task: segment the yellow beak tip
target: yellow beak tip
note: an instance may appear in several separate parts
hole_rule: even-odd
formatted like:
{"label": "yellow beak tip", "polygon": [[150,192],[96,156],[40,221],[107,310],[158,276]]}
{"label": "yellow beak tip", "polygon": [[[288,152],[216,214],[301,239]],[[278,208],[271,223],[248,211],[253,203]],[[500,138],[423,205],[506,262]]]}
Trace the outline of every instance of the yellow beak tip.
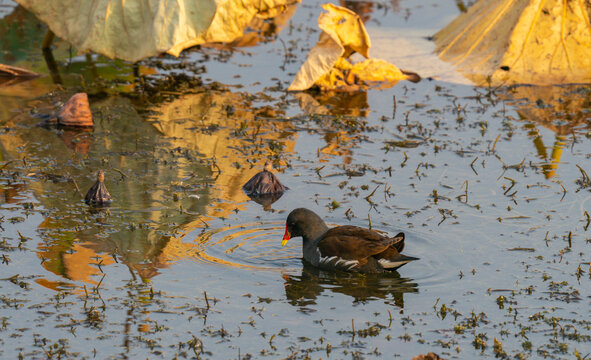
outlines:
{"label": "yellow beak tip", "polygon": [[288,240],[282,240],[281,246],[285,246],[287,244]]}

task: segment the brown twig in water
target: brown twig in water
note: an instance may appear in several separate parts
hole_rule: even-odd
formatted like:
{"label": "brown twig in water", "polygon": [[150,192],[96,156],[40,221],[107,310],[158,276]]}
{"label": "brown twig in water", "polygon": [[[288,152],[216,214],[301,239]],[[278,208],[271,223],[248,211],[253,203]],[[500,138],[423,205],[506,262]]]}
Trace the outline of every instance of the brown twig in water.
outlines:
{"label": "brown twig in water", "polygon": [[72,174],[67,173],[68,176],[70,181],[73,183],[76,189],[76,190],[80,196],[84,197],[84,195],[82,194],[78,185],[74,178],[70,175]]}
{"label": "brown twig in water", "polygon": [[494,152],[495,150],[496,145],[501,136],[501,134],[499,134],[495,140],[493,144],[493,146],[491,150],[491,152]]}
{"label": "brown twig in water", "polygon": [[479,157],[477,156],[471,163],[470,165],[475,174],[478,175],[478,174],[473,165],[474,165],[474,164],[478,159]]}
{"label": "brown twig in water", "polygon": [[113,168],[111,169],[119,173],[119,175],[120,173],[123,179],[127,178],[127,175],[122,171],[116,168]]}
{"label": "brown twig in water", "polygon": [[377,189],[378,189],[380,185],[377,185],[375,189],[367,196],[366,195],[365,200],[369,202],[371,204],[373,204],[372,200],[371,202],[371,198],[375,193]]}
{"label": "brown twig in water", "polygon": [[464,197],[465,197],[465,201],[464,201],[467,205],[468,201],[468,181],[467,179],[464,183],[465,187],[465,193],[457,196],[456,199],[459,201],[461,201],[461,198]]}
{"label": "brown twig in water", "polygon": [[388,327],[390,327],[393,320],[392,321],[392,316],[390,311],[388,308],[387,312],[388,310],[389,318],[389,323]]}
{"label": "brown twig in water", "polygon": [[511,181],[511,185],[504,193],[504,195],[508,195],[506,194],[515,186],[516,182],[515,180],[508,177],[504,177],[504,179]]}
{"label": "brown twig in water", "polygon": [[582,175],[582,180],[579,181],[579,184],[584,187],[586,187],[591,186],[591,179],[583,168],[577,164],[576,166],[580,171]]}
{"label": "brown twig in water", "polygon": [[[19,161],[22,161],[19,159],[13,159],[8,161],[0,167],[0,171],[1,171],[7,166],[12,163]],[[24,158],[21,160],[24,161]]]}
{"label": "brown twig in water", "polygon": [[406,153],[407,152],[403,152],[404,157],[404,161],[400,164],[401,168],[403,168],[405,166],[408,159],[408,157]]}
{"label": "brown twig in water", "polygon": [[107,274],[104,274],[99,282],[95,288],[95,291],[98,292],[98,290],[104,279],[106,275]]}
{"label": "brown twig in water", "polygon": [[567,192],[567,191],[561,182],[560,184],[563,190],[563,196],[562,196],[560,201],[562,201],[564,198]]}
{"label": "brown twig in water", "polygon": [[206,291],[204,291],[204,295],[207,307],[208,310],[210,307],[210,306],[207,295]]}

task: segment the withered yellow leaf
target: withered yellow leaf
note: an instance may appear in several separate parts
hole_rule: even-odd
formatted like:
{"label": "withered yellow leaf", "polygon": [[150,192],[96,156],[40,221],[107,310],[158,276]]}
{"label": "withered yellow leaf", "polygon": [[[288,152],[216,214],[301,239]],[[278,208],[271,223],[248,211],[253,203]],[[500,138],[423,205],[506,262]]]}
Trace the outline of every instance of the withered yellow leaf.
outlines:
{"label": "withered yellow leaf", "polygon": [[316,81],[315,85],[325,90],[333,90],[354,91],[372,88],[383,88],[393,86],[401,80],[405,80],[418,81],[418,75],[401,71],[398,67],[384,60],[378,59],[368,59],[351,65],[347,60],[340,58],[331,70]]}
{"label": "withered yellow leaf", "polygon": [[116,0],[15,0],[21,5],[33,13],[42,21],[60,38],[69,42],[81,52],[93,51],[111,58],[117,58],[133,62],[165,52],[178,56],[181,51],[189,47],[210,42],[229,42],[241,36],[248,25],[256,15],[267,16],[283,11],[287,4],[296,3],[300,0],[180,0],[176,1],[156,0],[136,0],[132,1]]}
{"label": "withered yellow leaf", "polygon": [[179,1],[143,0],[131,1],[117,0],[113,1],[107,0],[17,0],[18,3],[33,13],[42,21],[59,37],[69,42],[81,52],[93,51],[111,58],[118,58],[129,61],[136,61],[170,50],[174,51],[207,30],[215,13],[216,7],[214,0],[201,0],[197,1],[183,0]]}
{"label": "withered yellow leaf", "polygon": [[463,75],[478,85],[535,84],[542,85],[591,82],[591,4],[584,0],[565,1],[561,0],[480,0],[434,36],[436,51],[443,60],[453,63]]}
{"label": "withered yellow leaf", "polygon": [[350,72],[366,83],[381,83],[385,85],[395,85],[398,81],[406,79],[414,79],[412,74],[406,73],[402,71],[394,65],[384,60],[378,59],[368,59],[364,61],[354,64]]}
{"label": "withered yellow leaf", "polygon": [[[316,45],[310,52],[305,62],[294,79],[288,90],[293,91],[306,90],[315,85],[324,90],[333,90],[354,91],[367,88],[378,84],[382,86],[393,86],[398,80],[410,78],[394,65],[382,60],[369,59],[357,64],[351,64],[346,60],[356,51],[368,59],[371,43],[362,21],[357,14],[345,8],[330,4],[326,4],[322,7],[327,11],[319,16],[318,25],[323,30]],[[418,75],[413,73],[412,80],[418,79]]]}
{"label": "withered yellow leaf", "polygon": [[274,17],[288,10],[289,6],[300,2],[302,0],[216,0],[216,10],[210,25],[205,32],[187,42],[186,46],[172,49],[169,53],[176,55],[185,48],[201,44],[210,43],[227,43],[235,40],[242,36],[245,30],[255,17],[266,18]]}
{"label": "withered yellow leaf", "polygon": [[318,24],[322,31],[318,41],[314,48],[312,48],[305,62],[294,79],[288,90],[293,91],[298,91],[305,90],[313,86],[322,77],[329,73],[334,66],[341,57],[348,57],[355,51],[359,50],[361,54],[368,55],[370,44],[369,37],[358,15],[351,11],[345,8],[330,4],[325,4],[321,6],[327,11],[322,13],[318,20]]}
{"label": "withered yellow leaf", "polygon": [[332,38],[335,42],[339,44],[343,51],[342,57],[347,58],[356,51],[368,59],[369,55],[369,49],[371,46],[370,39],[364,26],[362,21],[358,15],[349,9],[331,4],[325,4],[321,6],[328,12],[322,14],[319,18],[318,24],[321,30]]}

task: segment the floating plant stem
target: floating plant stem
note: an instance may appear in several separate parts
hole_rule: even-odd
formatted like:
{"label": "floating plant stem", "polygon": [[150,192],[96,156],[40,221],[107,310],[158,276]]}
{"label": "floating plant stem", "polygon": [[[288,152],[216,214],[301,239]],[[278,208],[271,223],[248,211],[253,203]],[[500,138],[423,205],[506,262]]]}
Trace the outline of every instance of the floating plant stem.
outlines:
{"label": "floating plant stem", "polygon": [[586,187],[591,186],[591,180],[586,172],[581,166],[577,164],[576,166],[580,171],[582,175],[582,180],[579,182],[581,186]]}
{"label": "floating plant stem", "polygon": [[495,148],[497,143],[501,136],[501,134],[498,134],[498,135],[495,140],[492,147],[491,152],[495,153],[493,152],[495,152]]}
{"label": "floating plant stem", "polygon": [[325,166],[324,165],[322,166],[314,169],[314,170],[319,178],[322,179],[322,175],[320,173],[321,170],[324,169]]}
{"label": "floating plant stem", "polygon": [[106,275],[107,274],[103,274],[103,277],[102,275],[101,279],[97,285],[94,290],[97,292],[98,292],[99,288],[103,281]]}
{"label": "floating plant stem", "polygon": [[471,162],[470,166],[476,175],[478,175],[478,173],[475,169],[474,167],[474,163],[478,160],[479,157],[478,156]]}
{"label": "floating plant stem", "polygon": [[566,188],[564,186],[561,182],[560,184],[563,190],[563,196],[562,196],[560,201],[562,201],[564,198],[567,192]]}
{"label": "floating plant stem", "polygon": [[207,309],[210,309],[210,305],[208,299],[206,291],[204,291],[204,295],[206,303]]}
{"label": "floating plant stem", "polygon": [[[17,162],[22,160],[19,159],[13,159],[8,161],[0,167],[0,171],[1,171],[7,166],[12,163]],[[23,158],[22,161],[26,164],[25,162],[25,158]]]}
{"label": "floating plant stem", "polygon": [[374,204],[372,200],[371,202],[371,198],[375,193],[377,189],[378,189],[380,185],[377,185],[374,189],[369,195],[365,197],[366,202],[367,201],[372,205]]}
{"label": "floating plant stem", "polygon": [[511,181],[511,186],[508,188],[507,189],[504,193],[504,195],[508,195],[507,194],[514,186],[516,182],[515,180],[508,177],[504,177],[504,179]]}
{"label": "floating plant stem", "polygon": [[78,194],[81,196],[83,196],[77,183],[73,177],[68,173],[68,175],[67,173],[69,179],[74,185]]}
{"label": "floating plant stem", "polygon": [[392,317],[390,310],[388,308],[387,312],[388,310],[389,319],[389,323],[388,327],[390,327],[392,323],[393,320]]}
{"label": "floating plant stem", "polygon": [[464,201],[467,205],[468,201],[468,180],[466,180],[463,185],[465,186],[465,190],[464,194],[459,195],[455,198],[459,201],[461,201],[462,197],[465,197]]}
{"label": "floating plant stem", "polygon": [[111,169],[119,173],[122,177],[122,179],[128,178],[127,177],[127,175],[122,171],[116,168],[113,168]]}

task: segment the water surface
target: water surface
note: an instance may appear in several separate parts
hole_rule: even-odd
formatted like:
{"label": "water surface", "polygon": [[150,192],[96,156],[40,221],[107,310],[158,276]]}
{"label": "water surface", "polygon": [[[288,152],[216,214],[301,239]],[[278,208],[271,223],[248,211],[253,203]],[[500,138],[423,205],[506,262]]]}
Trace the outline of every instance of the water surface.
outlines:
{"label": "water surface", "polygon": [[[58,41],[54,54],[58,72],[52,72],[36,46],[45,30],[21,9],[1,14],[7,38],[24,40],[22,54],[9,58],[13,42],[3,43],[1,62],[30,66],[48,76],[33,81],[0,87],[0,220],[0,291],[0,355],[4,358],[185,358],[407,358],[433,350],[447,358],[537,357],[569,358],[590,353],[589,292],[589,179],[583,173],[591,170],[589,154],[591,88],[587,86],[482,88],[426,79],[417,84],[401,82],[395,88],[351,94],[291,94],[284,91],[317,37],[318,3],[301,4],[279,33],[264,37],[254,47],[194,49],[177,59],[167,56],[132,65],[99,57],[69,56],[68,45]],[[280,247],[287,212],[296,207],[310,207],[330,223],[370,227],[393,234],[403,230],[408,238],[405,253],[421,258],[391,274],[367,276],[320,271],[302,263],[299,239]],[[374,56],[385,43],[382,36],[427,36],[458,15],[458,1],[362,3],[370,34],[377,34]],[[96,125],[92,132],[39,126],[44,118],[76,91],[88,91]],[[249,199],[240,188],[269,159],[273,160],[279,179],[291,189],[274,203],[261,205]],[[106,170],[106,185],[116,201],[106,209],[90,209],[80,200],[94,181],[96,169]]]}

